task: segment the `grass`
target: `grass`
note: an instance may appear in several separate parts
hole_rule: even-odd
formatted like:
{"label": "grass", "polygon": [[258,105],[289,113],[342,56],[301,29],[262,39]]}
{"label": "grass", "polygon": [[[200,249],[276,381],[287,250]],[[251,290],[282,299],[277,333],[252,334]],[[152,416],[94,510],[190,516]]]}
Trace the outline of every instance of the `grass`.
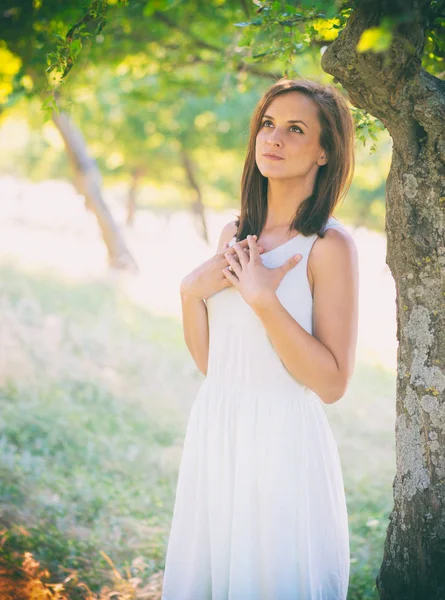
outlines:
{"label": "grass", "polygon": [[[2,554],[12,560],[13,553],[31,552],[50,572],[54,582],[75,574],[95,594],[114,581],[108,556],[119,572],[139,579],[141,587],[162,570],[171,519],[178,468],[188,412],[202,379],[185,347],[179,320],[157,317],[131,302],[114,281],[79,284],[68,283],[49,273],[28,273],[9,264],[1,268],[2,338],[0,408],[0,521],[7,533],[2,545]],[[382,557],[387,521],[392,505],[392,479],[395,467],[393,439],[395,376],[379,368],[358,364],[347,395],[338,404],[325,407],[338,444],[346,486],[351,538],[351,576],[348,600],[370,600],[378,597],[373,585]],[[85,588],[72,584],[70,598],[85,598]]]}

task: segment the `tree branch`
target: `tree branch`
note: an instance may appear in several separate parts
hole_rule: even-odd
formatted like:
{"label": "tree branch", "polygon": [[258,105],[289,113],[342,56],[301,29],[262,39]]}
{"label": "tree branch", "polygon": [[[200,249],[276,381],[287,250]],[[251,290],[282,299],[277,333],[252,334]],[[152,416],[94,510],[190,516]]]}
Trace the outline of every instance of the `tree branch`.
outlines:
{"label": "tree branch", "polygon": [[367,52],[359,53],[356,48],[361,35],[368,28],[379,25],[380,20],[385,14],[383,0],[377,0],[375,3],[364,2],[352,13],[345,27],[335,41],[331,43],[322,56],[321,63],[323,69],[348,88],[351,101],[355,106],[363,108],[386,123],[390,114],[395,120],[404,110],[402,98],[404,94],[403,89],[406,81],[420,72],[422,55],[424,44],[426,23],[418,0],[413,0],[413,7],[410,13],[404,15],[404,21],[394,26],[391,47],[384,53]]}
{"label": "tree branch", "polygon": [[189,30],[185,29],[172,20],[163,13],[158,11],[153,13],[154,18],[170,27],[172,29],[174,29],[180,32],[192,41],[199,48],[210,50],[219,53],[224,53],[224,48],[212,45],[205,41],[192,34]]}

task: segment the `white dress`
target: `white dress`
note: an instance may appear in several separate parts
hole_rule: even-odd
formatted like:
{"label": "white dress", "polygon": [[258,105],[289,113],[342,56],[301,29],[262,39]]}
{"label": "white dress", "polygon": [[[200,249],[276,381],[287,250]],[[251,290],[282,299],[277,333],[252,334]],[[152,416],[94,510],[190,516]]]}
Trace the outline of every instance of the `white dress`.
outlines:
{"label": "white dress", "polygon": [[[208,298],[209,340],[208,371],[190,411],[177,484],[175,504],[165,564],[162,600],[346,600],[350,566],[348,520],[341,465],[336,444],[320,398],[291,376],[276,352],[261,321],[235,287],[228,287]],[[304,329],[312,334],[312,298],[306,272],[308,256],[318,235],[304,236],[300,234],[272,250],[261,254],[263,264],[270,268],[283,264],[291,255],[302,253],[303,259],[283,277],[277,292],[280,302]],[[343,227],[337,219],[331,217],[325,227]]]}

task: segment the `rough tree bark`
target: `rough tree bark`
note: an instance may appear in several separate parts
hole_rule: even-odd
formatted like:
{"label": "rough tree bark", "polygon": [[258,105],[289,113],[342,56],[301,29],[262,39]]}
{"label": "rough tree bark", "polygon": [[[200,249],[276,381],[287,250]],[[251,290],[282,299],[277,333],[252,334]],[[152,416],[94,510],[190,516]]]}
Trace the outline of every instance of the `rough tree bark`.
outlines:
{"label": "rough tree bark", "polygon": [[425,39],[426,17],[431,3],[420,0],[407,0],[404,6],[406,22],[397,26],[390,49],[383,54],[355,52],[362,31],[378,24],[384,15],[396,10],[397,4],[374,0],[361,3],[354,11],[339,37],[324,53],[321,67],[343,85],[355,106],[365,109],[384,123],[393,139],[393,157],[387,182],[386,205],[387,263],[396,282],[398,360],[396,414],[395,424],[397,469],[393,484],[394,506],[390,516],[382,564],[376,582],[382,600],[443,600],[445,596],[445,277],[445,83],[422,69],[421,60]]}
{"label": "rough tree bark", "polygon": [[115,221],[104,200],[101,192],[100,173],[95,161],[88,154],[86,143],[81,133],[72,123],[67,115],[62,112],[58,113],[53,111],[53,120],[63,139],[66,149],[74,170],[75,187],[85,198],[86,206],[95,216],[108,252],[109,263],[113,268],[126,269],[134,272],[138,270],[137,265],[126,245],[122,235]]}

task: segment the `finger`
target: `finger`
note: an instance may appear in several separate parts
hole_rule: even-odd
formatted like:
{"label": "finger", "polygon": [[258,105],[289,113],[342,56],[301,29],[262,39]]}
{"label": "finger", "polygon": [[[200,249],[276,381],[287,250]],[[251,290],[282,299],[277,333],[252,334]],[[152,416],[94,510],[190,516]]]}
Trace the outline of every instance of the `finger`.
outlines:
{"label": "finger", "polygon": [[[257,243],[258,236],[256,234],[252,235],[256,243],[259,253],[260,253],[264,252],[264,247],[261,245]],[[245,250],[250,252],[250,248],[248,245],[248,237],[246,237],[245,240],[242,240],[241,244],[246,243],[247,247],[248,246]]]}
{"label": "finger", "polygon": [[[226,253],[225,256],[233,272],[239,277],[242,268],[240,264],[236,259],[234,256],[229,253]],[[244,255],[244,251],[241,250],[240,253],[241,251]]]}
{"label": "finger", "polygon": [[253,236],[249,235],[248,237],[247,235],[248,243],[249,243],[250,257],[254,259],[259,258],[259,253],[260,255],[256,241],[256,236]]}
{"label": "finger", "polygon": [[[226,250],[232,253],[232,254],[236,254],[236,250],[226,242],[225,242],[223,246],[222,253]],[[244,248],[244,249],[246,253],[250,254],[250,249],[248,246],[248,242],[247,238],[238,243],[245,247]],[[260,245],[256,244],[259,252],[260,253],[264,252],[264,247]],[[258,237],[255,234],[254,238]]]}
{"label": "finger", "polygon": [[284,271],[284,275],[286,273],[296,266],[300,261],[303,255],[299,254],[298,255],[290,257],[280,268]]}
{"label": "finger", "polygon": [[228,279],[226,280],[230,281],[236,288],[239,281],[238,279],[233,273],[229,271],[229,267],[227,267],[223,269],[223,275]]}
{"label": "finger", "polygon": [[[249,246],[248,242],[249,238],[249,234],[245,239],[238,243],[243,244],[245,244],[247,248]],[[256,242],[258,237],[255,233],[254,235],[250,235],[250,237],[254,238]]]}
{"label": "finger", "polygon": [[237,242],[244,246],[246,247],[248,246],[248,242],[247,237],[245,238],[239,242]]}
{"label": "finger", "polygon": [[247,265],[248,261],[248,257],[244,249],[239,242],[236,242],[232,247],[235,251],[239,259],[239,263],[243,266]]}
{"label": "finger", "polygon": [[234,247],[235,243],[237,243],[243,247],[247,250],[248,248],[248,243],[247,238],[246,238],[242,240],[234,243],[232,246],[229,246],[228,243],[226,243],[229,249],[235,248]]}
{"label": "finger", "polygon": [[[247,237],[245,238],[244,239],[237,242],[238,243],[244,246],[247,246],[248,244],[248,242]],[[252,236],[255,237],[256,240],[258,236],[255,234]]]}
{"label": "finger", "polygon": [[[244,247],[246,251],[249,251],[248,240],[247,236],[246,238],[238,242],[237,243]],[[256,234],[255,236],[254,235],[255,239],[257,238]],[[232,248],[235,244],[231,247]]]}

